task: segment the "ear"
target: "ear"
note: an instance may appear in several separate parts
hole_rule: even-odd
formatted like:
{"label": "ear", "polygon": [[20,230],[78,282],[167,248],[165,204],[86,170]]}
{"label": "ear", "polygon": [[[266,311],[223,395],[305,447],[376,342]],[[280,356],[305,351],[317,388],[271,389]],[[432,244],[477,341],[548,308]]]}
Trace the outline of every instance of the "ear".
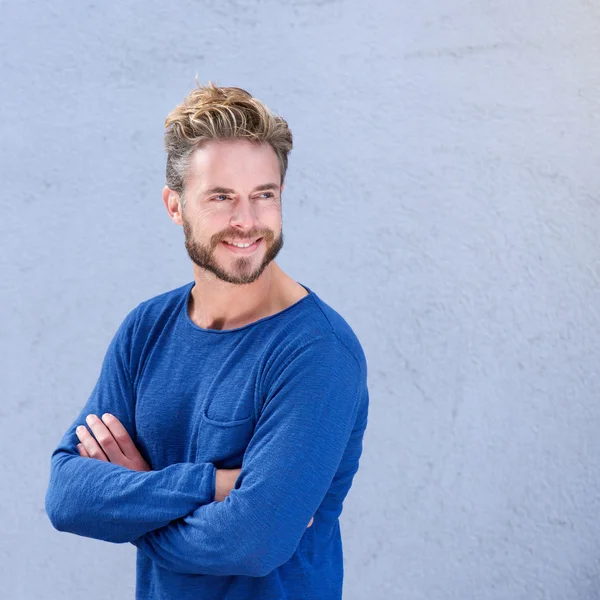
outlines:
{"label": "ear", "polygon": [[182,208],[179,193],[174,191],[167,186],[163,187],[162,195],[163,201],[171,219],[178,225],[182,225],[183,223],[181,212]]}

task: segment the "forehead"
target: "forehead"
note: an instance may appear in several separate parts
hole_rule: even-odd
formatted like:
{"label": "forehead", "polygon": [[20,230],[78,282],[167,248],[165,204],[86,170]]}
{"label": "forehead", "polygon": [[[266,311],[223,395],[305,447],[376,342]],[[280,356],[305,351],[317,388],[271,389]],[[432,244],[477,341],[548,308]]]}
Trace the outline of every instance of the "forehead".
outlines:
{"label": "forehead", "polygon": [[243,140],[211,140],[195,150],[192,154],[188,172],[188,184],[204,188],[219,185],[229,187],[238,187],[255,186],[267,182],[280,180],[280,165],[274,150],[269,144],[264,144]]}

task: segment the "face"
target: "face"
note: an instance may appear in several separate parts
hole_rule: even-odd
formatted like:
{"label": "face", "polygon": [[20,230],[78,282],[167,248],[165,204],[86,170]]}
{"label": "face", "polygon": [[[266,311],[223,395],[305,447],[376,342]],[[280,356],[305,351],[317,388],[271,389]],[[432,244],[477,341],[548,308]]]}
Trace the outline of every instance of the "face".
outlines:
{"label": "face", "polygon": [[191,259],[197,266],[210,272],[223,281],[234,284],[248,284],[254,282],[283,247],[281,207],[280,167],[276,154],[270,146],[239,140],[211,141],[194,151],[191,158],[185,188],[185,205],[181,213],[186,248]]}

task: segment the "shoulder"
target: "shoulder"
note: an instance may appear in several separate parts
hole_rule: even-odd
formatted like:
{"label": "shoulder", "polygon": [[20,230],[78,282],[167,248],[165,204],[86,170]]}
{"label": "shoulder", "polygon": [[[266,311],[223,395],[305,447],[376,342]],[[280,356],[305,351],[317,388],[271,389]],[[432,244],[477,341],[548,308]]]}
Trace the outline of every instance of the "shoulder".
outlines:
{"label": "shoulder", "polygon": [[117,337],[125,338],[134,343],[148,339],[153,332],[162,330],[165,324],[172,316],[187,300],[189,291],[194,283],[189,283],[155,296],[141,302],[126,315],[117,333]]}
{"label": "shoulder", "polygon": [[130,322],[135,328],[160,321],[168,317],[175,311],[181,307],[183,303],[187,301],[193,283],[186,283],[186,284],[143,301],[138,304],[127,316],[125,320]]}
{"label": "shoulder", "polygon": [[324,330],[337,340],[337,341],[360,364],[361,368],[366,365],[366,359],[363,349],[357,336],[349,324],[342,315],[321,299],[320,297],[313,293],[314,297],[314,302],[324,320]]}
{"label": "shoulder", "polygon": [[137,312],[137,320],[150,320],[155,319],[166,313],[171,313],[182,305],[183,302],[187,301],[193,282],[191,282],[155,296],[142,302],[133,310]]}
{"label": "shoulder", "polygon": [[187,299],[187,293],[193,284],[184,285],[141,302],[126,315],[113,338],[109,351],[118,352],[128,367],[131,377],[135,380],[140,369],[154,344],[169,321]]}
{"label": "shoulder", "polygon": [[322,361],[330,363],[348,359],[366,376],[366,358],[357,336],[346,320],[334,309],[311,290],[309,295],[302,299],[298,307],[279,327],[272,337],[267,349],[266,370],[278,373],[293,361]]}

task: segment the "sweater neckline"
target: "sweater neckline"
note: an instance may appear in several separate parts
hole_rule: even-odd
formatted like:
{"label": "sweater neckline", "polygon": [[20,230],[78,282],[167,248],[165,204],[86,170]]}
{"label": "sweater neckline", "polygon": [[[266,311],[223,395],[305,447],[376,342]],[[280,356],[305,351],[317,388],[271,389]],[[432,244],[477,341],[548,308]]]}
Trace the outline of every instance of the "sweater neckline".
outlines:
{"label": "sweater neckline", "polygon": [[308,294],[281,311],[236,328],[220,330],[200,327],[192,321],[188,313],[188,309],[191,292],[195,284],[194,280],[185,287],[182,308],[183,318],[189,326],[198,331],[210,334],[227,334],[236,333],[256,326],[264,322],[281,316],[295,309],[310,299],[314,298],[314,292],[304,284],[297,282],[300,285],[308,292]]}

